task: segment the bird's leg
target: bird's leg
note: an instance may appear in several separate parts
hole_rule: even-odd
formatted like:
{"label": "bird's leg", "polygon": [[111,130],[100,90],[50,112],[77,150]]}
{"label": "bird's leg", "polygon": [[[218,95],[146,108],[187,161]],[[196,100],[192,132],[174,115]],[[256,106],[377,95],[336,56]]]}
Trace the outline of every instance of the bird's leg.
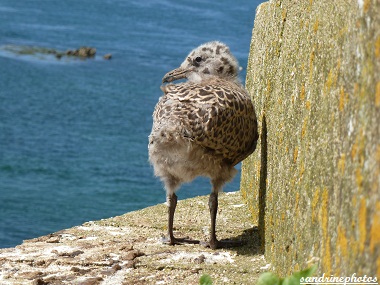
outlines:
{"label": "bird's leg", "polygon": [[211,221],[210,234],[210,238],[209,242],[203,243],[202,244],[207,247],[210,247],[211,249],[224,248],[235,247],[244,245],[244,242],[240,241],[224,240],[217,240],[216,235],[216,219],[218,207],[218,191],[214,191],[210,194],[209,201],[209,206]]}
{"label": "bird's leg", "polygon": [[216,238],[216,220],[218,205],[218,192],[213,192],[210,194],[209,201],[209,207],[211,220],[210,237],[209,244],[210,248],[214,249],[218,248],[218,241]]}
{"label": "bird's leg", "polygon": [[175,193],[173,193],[168,195],[167,194],[168,214],[168,238],[164,239],[164,243],[166,243],[170,245],[181,244],[187,243],[194,244],[198,244],[199,242],[198,240],[194,240],[187,238],[175,238],[173,233],[173,229],[174,215],[177,203],[177,197]]}
{"label": "bird's leg", "polygon": [[176,241],[173,234],[173,229],[174,215],[177,203],[177,197],[175,193],[172,194],[167,196],[168,212],[168,235],[169,239],[168,243],[171,245],[173,245],[177,242]]}

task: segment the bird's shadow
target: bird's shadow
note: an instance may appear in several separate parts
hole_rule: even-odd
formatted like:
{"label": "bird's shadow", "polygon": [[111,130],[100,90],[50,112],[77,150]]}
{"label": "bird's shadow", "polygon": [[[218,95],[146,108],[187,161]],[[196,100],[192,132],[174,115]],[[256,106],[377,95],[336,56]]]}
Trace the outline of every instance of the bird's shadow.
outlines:
{"label": "bird's shadow", "polygon": [[250,255],[263,254],[264,252],[261,246],[260,236],[259,234],[259,230],[257,226],[253,226],[255,227],[249,228],[244,230],[242,234],[238,235],[239,236],[232,237],[224,241],[230,241],[231,243],[236,245],[226,246],[225,248],[230,250],[234,250],[239,255]]}

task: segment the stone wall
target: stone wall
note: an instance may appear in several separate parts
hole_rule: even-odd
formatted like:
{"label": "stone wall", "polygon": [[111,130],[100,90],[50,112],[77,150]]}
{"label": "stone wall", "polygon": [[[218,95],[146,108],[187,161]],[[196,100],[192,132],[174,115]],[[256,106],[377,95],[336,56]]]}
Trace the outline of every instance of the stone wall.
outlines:
{"label": "stone wall", "polygon": [[241,188],[255,222],[259,222],[259,229],[266,257],[276,272],[282,275],[307,267],[310,261],[319,265],[317,274],[352,275],[370,275],[380,277],[380,0],[349,1],[345,0],[328,1],[324,0],[296,1],[285,0],[265,2],[257,8],[251,44],[246,83],[255,105],[258,117],[261,136],[256,152],[243,162]]}

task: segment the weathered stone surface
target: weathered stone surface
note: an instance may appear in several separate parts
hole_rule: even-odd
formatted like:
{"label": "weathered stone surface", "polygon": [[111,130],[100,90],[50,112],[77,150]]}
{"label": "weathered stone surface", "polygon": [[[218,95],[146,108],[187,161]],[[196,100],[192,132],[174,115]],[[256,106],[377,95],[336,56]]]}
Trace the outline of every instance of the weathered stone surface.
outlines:
{"label": "weathered stone surface", "polygon": [[[259,274],[265,270],[266,263],[259,249],[258,232],[249,217],[247,206],[243,203],[240,192],[221,194],[217,225],[219,239],[228,238],[246,241],[246,245],[241,247],[215,251],[205,248],[200,245],[188,245],[170,246],[162,244],[161,237],[167,230],[167,206],[162,204],[110,219],[87,223],[76,227],[38,238],[25,241],[22,245],[8,249],[0,249],[0,285],[56,284],[85,285],[110,284],[114,285],[131,284],[199,284],[199,279],[202,274],[210,274],[215,284],[255,284]],[[191,238],[205,240],[208,236],[209,218],[208,197],[199,197],[178,202],[175,219],[176,235],[180,236],[187,235]]]}
{"label": "weathered stone surface", "polygon": [[247,80],[247,87],[255,103],[261,132],[261,138],[256,152],[243,163],[242,182],[241,187],[254,219],[254,223],[258,222],[266,257],[276,271],[282,275],[309,265],[307,261],[312,260],[319,264],[318,273],[341,275],[370,275],[380,277],[380,0],[347,1],[343,0],[331,1],[318,0],[297,2],[285,0],[264,2],[257,10],[251,44]]}

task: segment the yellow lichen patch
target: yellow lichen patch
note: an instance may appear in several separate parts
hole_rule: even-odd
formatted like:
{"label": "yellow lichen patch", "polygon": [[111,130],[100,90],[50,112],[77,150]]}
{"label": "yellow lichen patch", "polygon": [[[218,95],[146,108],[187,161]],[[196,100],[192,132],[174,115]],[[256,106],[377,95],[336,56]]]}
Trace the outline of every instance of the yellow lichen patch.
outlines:
{"label": "yellow lichen patch", "polygon": [[310,73],[309,74],[309,80],[311,81],[313,74],[313,64],[315,56],[315,54],[313,50],[310,55],[309,64]]}
{"label": "yellow lichen patch", "polygon": [[330,92],[332,86],[336,84],[337,77],[336,73],[335,75],[333,69],[332,69],[330,70],[325,83],[325,90],[324,90],[326,94],[325,95]]}
{"label": "yellow lichen patch", "polygon": [[290,184],[293,189],[296,183],[296,178],[294,177],[292,177],[290,181]]}
{"label": "yellow lichen patch", "polygon": [[366,235],[366,223],[367,213],[366,200],[363,196],[360,201],[358,217],[359,235],[359,248],[360,252],[363,252],[365,247]]}
{"label": "yellow lichen patch", "polygon": [[333,72],[332,68],[329,72],[326,82],[327,91],[330,91],[331,87],[333,83]]}
{"label": "yellow lichen patch", "polygon": [[285,9],[283,9],[282,12],[282,20],[285,21],[286,19],[287,14],[287,10]]}
{"label": "yellow lichen patch", "polygon": [[306,131],[308,120],[309,119],[305,118],[303,124],[301,131],[301,138],[305,138],[304,137],[306,133]]}
{"label": "yellow lichen patch", "polygon": [[380,36],[378,36],[375,42],[374,52],[377,59],[378,58],[380,57]]}
{"label": "yellow lichen patch", "polygon": [[363,184],[363,177],[361,168],[357,168],[355,172],[356,180],[357,185],[359,189],[359,192],[361,192]]}
{"label": "yellow lichen patch", "polygon": [[305,88],[306,87],[302,86],[300,94],[300,99],[303,100],[305,99]]}
{"label": "yellow lichen patch", "polygon": [[[256,177],[259,178],[260,177],[260,173],[261,165],[257,167],[256,170]],[[253,186],[254,181],[252,181],[250,185],[250,186],[252,190]]]}
{"label": "yellow lichen patch", "polygon": [[355,142],[352,147],[351,150],[351,154],[352,160],[355,160],[356,156],[358,158],[360,166],[362,166],[364,165],[365,143],[365,138],[363,129],[360,129],[359,132],[358,136],[356,138]]}
{"label": "yellow lichen patch", "polygon": [[351,266],[355,261],[359,253],[358,252],[358,242],[355,236],[353,235],[351,235],[349,239],[349,250],[348,252],[349,256],[348,261]]}
{"label": "yellow lichen patch", "polygon": [[378,36],[375,43],[375,55],[378,59],[380,56],[380,36]]}
{"label": "yellow lichen patch", "polygon": [[318,30],[319,25],[319,21],[317,18],[315,22],[314,21],[314,25],[313,28],[315,34]]}
{"label": "yellow lichen patch", "polygon": [[379,164],[380,162],[380,144],[377,145],[376,154],[376,160]]}
{"label": "yellow lichen patch", "polygon": [[357,20],[356,23],[356,27],[359,28],[361,27],[361,23],[360,20]]}
{"label": "yellow lichen patch", "polygon": [[[352,208],[356,208],[357,204],[357,198],[354,194],[352,197]],[[354,228],[354,224],[352,227]]]}
{"label": "yellow lichen patch", "polygon": [[241,189],[241,193],[242,197],[246,202],[247,200],[247,194],[245,190],[246,189]]}
{"label": "yellow lichen patch", "polygon": [[[365,90],[364,86],[362,86],[359,93],[359,96],[363,99],[366,97],[367,93],[366,92],[366,88]],[[365,77],[367,76],[362,76]]]}
{"label": "yellow lichen patch", "polygon": [[354,96],[355,94],[356,96],[359,91],[359,84],[356,82],[354,85],[354,86],[353,90],[354,88],[353,92]]}
{"label": "yellow lichen patch", "polygon": [[345,168],[345,159],[346,155],[344,154],[342,154],[338,162],[338,169],[341,174],[344,174]]}
{"label": "yellow lichen patch", "polygon": [[303,175],[305,170],[304,163],[305,162],[301,162],[300,169],[300,175],[299,173],[300,177],[301,179]]}
{"label": "yellow lichen patch", "polygon": [[[256,177],[255,178],[256,180],[259,179],[260,175],[261,166],[261,162],[258,162],[255,168]],[[251,190],[254,184],[254,180],[252,180],[250,184]],[[248,171],[247,173],[249,173]]]}
{"label": "yellow lichen patch", "polygon": [[365,138],[363,129],[360,129],[359,146],[359,162],[361,167],[365,166],[364,165],[365,157]]}
{"label": "yellow lichen patch", "polygon": [[328,226],[328,211],[327,213],[328,207],[328,197],[329,199],[328,190],[325,188],[324,187],[321,197],[321,220],[322,232],[325,234],[327,234]]}
{"label": "yellow lichen patch", "polygon": [[370,249],[371,253],[374,253],[375,247],[376,245],[380,245],[380,201],[377,201],[376,203],[375,210],[373,215],[371,228],[370,233]]}
{"label": "yellow lichen patch", "polygon": [[259,219],[258,215],[258,211],[257,210],[253,205],[249,205],[249,207],[248,207],[251,214],[251,219],[255,225],[256,224],[257,224]]}
{"label": "yellow lichen patch", "polygon": [[339,110],[342,111],[343,111],[345,103],[345,94],[344,89],[342,86],[340,90],[339,105]]}
{"label": "yellow lichen patch", "polygon": [[284,139],[284,132],[280,132],[277,136],[278,136],[278,144],[281,145],[283,143]]}
{"label": "yellow lichen patch", "polygon": [[296,163],[298,156],[298,146],[296,146],[293,154],[293,162]]}
{"label": "yellow lichen patch", "polygon": [[306,109],[310,110],[311,108],[311,104],[309,100],[307,100],[306,103]]}
{"label": "yellow lichen patch", "polygon": [[302,18],[299,22],[299,26],[301,30],[302,29],[304,25],[304,22]]}
{"label": "yellow lichen patch", "polygon": [[347,258],[348,248],[348,240],[345,234],[345,232],[341,225],[339,225],[338,228],[337,242],[337,246],[340,251],[340,252],[342,259],[346,259]]}
{"label": "yellow lichen patch", "polygon": [[271,91],[271,83],[269,79],[267,81],[267,95],[269,95]]}
{"label": "yellow lichen patch", "polygon": [[328,190],[325,188],[322,193],[321,214],[321,223],[323,242],[323,251],[322,264],[326,273],[326,274],[330,274],[332,266],[331,259],[331,254],[330,239],[328,233],[328,217],[329,219],[328,210],[328,201],[329,199]]}
{"label": "yellow lichen patch", "polygon": [[302,74],[304,72],[305,68],[305,62],[302,62],[301,67]]}
{"label": "yellow lichen patch", "polygon": [[371,0],[364,0],[363,8],[364,12],[368,12],[369,8],[370,8],[370,4]]}
{"label": "yellow lichen patch", "polygon": [[336,84],[339,71],[340,71],[341,63],[341,58],[338,58],[336,67],[336,71],[335,84]]}
{"label": "yellow lichen patch", "polygon": [[319,188],[317,188],[314,193],[312,201],[312,222],[316,222],[315,221],[317,217],[317,213],[318,214],[316,209],[319,204],[319,197],[320,193],[318,192],[320,192]]}
{"label": "yellow lichen patch", "polygon": [[351,151],[351,156],[352,160],[354,160],[356,156],[357,153],[358,143],[356,140],[355,142],[352,146]]}
{"label": "yellow lichen patch", "polygon": [[376,85],[375,100],[375,105],[376,107],[380,107],[380,81],[379,82],[378,81]]}

